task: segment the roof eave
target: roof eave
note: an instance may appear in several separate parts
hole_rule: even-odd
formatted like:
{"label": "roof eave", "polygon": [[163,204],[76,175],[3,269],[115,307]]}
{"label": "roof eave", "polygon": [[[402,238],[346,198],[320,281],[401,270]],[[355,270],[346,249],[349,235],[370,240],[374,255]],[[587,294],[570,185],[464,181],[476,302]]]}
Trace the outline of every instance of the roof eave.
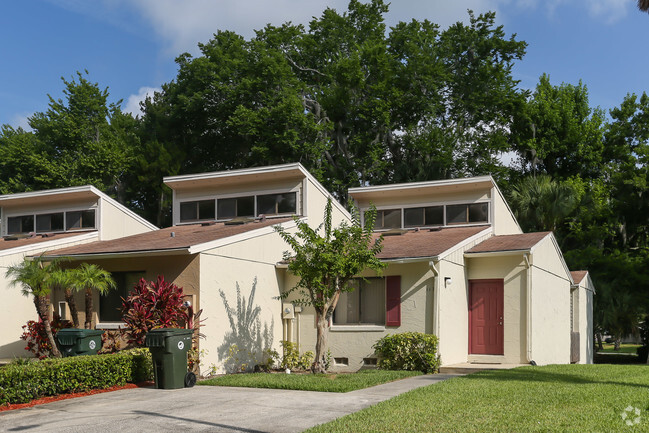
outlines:
{"label": "roof eave", "polygon": [[46,254],[42,256],[45,259],[55,259],[64,257],[71,260],[87,260],[102,259],[125,258],[135,258],[145,256],[158,256],[181,255],[191,255],[190,251],[188,247],[182,247],[184,248],[163,249],[159,249],[136,251],[108,252],[73,254],[60,254],[50,255]]}

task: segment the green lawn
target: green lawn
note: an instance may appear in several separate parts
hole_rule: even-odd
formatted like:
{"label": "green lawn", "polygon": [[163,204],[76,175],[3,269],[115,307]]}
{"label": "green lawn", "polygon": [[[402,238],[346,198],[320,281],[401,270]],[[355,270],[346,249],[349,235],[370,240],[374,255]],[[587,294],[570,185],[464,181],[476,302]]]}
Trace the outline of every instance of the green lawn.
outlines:
{"label": "green lawn", "polygon": [[284,389],[329,392],[346,392],[369,387],[404,378],[422,374],[422,372],[371,370],[366,370],[357,373],[349,374],[303,374],[263,373],[237,374],[226,375],[199,382],[198,385],[227,386]]}
{"label": "green lawn", "polygon": [[[370,431],[393,432],[613,432],[649,432],[649,368],[641,365],[560,365],[562,366],[523,367],[512,370],[486,371],[417,389],[361,411],[309,430],[309,432],[353,432]],[[630,406],[641,410],[640,421],[637,425],[627,426],[621,414]]]}
{"label": "green lawn", "polygon": [[603,350],[601,351],[598,350],[597,352],[602,353],[622,353],[637,354],[636,349],[643,345],[638,344],[621,344],[619,352],[614,350],[614,344],[603,343]]}

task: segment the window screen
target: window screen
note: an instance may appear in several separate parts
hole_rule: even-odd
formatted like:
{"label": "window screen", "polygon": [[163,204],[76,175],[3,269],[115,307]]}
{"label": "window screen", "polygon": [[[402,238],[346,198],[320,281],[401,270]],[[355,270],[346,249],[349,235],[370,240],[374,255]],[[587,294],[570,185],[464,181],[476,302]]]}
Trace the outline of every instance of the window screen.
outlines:
{"label": "window screen", "polygon": [[28,233],[34,231],[34,219],[33,215],[24,215],[26,216],[8,217],[8,234],[13,234]]}
{"label": "window screen", "polygon": [[66,229],[69,230],[80,229],[95,228],[95,210],[86,210],[82,211],[74,211],[66,212]]}
{"label": "window screen", "polygon": [[217,213],[218,219],[225,219],[239,217],[254,217],[254,196],[248,196],[246,197],[242,197],[223,199],[217,199]]}
{"label": "window screen", "polygon": [[408,227],[429,226],[444,225],[444,210],[443,206],[429,206],[431,207],[410,208],[404,209],[404,226]]}
{"label": "window screen", "polygon": [[193,201],[180,203],[180,220],[181,222],[202,220],[215,219],[215,204],[214,200],[202,200],[200,201]]}
{"label": "window screen", "polygon": [[271,215],[289,213],[296,213],[296,192],[289,192],[291,193],[271,194],[257,196],[257,214]]}
{"label": "window screen", "polygon": [[64,215],[61,211],[61,213],[54,213],[50,214],[36,215],[36,232],[60,231],[64,231]]}
{"label": "window screen", "polygon": [[374,226],[374,230],[388,229],[395,228],[401,228],[401,209],[390,209],[386,210],[378,210],[376,214],[376,218]]}

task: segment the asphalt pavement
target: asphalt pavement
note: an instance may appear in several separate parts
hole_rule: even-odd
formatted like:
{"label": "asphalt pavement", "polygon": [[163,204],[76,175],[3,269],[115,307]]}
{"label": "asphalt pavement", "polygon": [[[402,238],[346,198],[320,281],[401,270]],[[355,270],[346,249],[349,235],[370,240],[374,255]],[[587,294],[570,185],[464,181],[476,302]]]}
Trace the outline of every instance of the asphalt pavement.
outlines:
{"label": "asphalt pavement", "polygon": [[452,373],[418,376],[347,393],[330,393],[303,391],[204,386],[174,390],[162,390],[151,388],[141,388],[127,389],[60,401],[12,411],[0,412],[0,432],[81,432],[85,433],[136,432],[177,432],[181,431],[204,432],[300,432],[308,428],[357,411],[418,387],[434,384],[458,375]]}

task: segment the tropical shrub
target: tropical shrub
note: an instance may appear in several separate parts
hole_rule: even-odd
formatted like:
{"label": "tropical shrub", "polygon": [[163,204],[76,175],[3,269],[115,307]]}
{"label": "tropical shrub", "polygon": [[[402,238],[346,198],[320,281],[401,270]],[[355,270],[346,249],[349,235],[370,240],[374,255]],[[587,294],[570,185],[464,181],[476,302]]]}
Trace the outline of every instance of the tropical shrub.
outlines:
{"label": "tropical shrub", "polygon": [[[26,341],[26,345],[25,350],[27,350],[34,354],[37,358],[42,359],[52,356],[52,346],[46,332],[45,326],[43,321],[39,319],[38,321],[29,320],[27,324],[22,326],[23,332],[20,338]],[[61,321],[56,315],[54,319],[50,323],[50,327],[53,335],[55,338],[57,333],[60,329],[72,327],[70,323],[66,321]]]}
{"label": "tropical shrub", "polygon": [[124,351],[119,354],[83,356],[56,359],[52,358],[26,364],[12,364],[0,369],[0,405],[11,403],[24,403],[37,398],[68,393],[87,391],[93,389],[102,389],[126,384],[128,382],[135,383],[152,379],[152,364],[147,349],[139,349],[135,351]]}
{"label": "tropical shrub", "polygon": [[157,282],[147,282],[144,278],[140,280],[122,303],[123,319],[127,326],[129,336],[128,343],[140,346],[144,346],[146,334],[150,330],[160,328],[183,328],[188,320],[188,315],[183,305],[184,292],[182,288],[165,281],[163,276],[158,276]]}
{"label": "tropical shrub", "polygon": [[283,356],[280,365],[282,369],[288,368],[290,369],[309,370],[314,360],[314,352],[310,351],[304,352],[301,356],[296,343],[282,340],[280,343],[283,348]]}
{"label": "tropical shrub", "polygon": [[386,336],[377,341],[373,347],[379,357],[378,366],[380,368],[390,370],[402,370],[421,371],[425,373],[433,373],[438,371],[440,364],[440,358],[437,353],[438,347],[438,339],[436,335],[412,332],[394,334]]}

